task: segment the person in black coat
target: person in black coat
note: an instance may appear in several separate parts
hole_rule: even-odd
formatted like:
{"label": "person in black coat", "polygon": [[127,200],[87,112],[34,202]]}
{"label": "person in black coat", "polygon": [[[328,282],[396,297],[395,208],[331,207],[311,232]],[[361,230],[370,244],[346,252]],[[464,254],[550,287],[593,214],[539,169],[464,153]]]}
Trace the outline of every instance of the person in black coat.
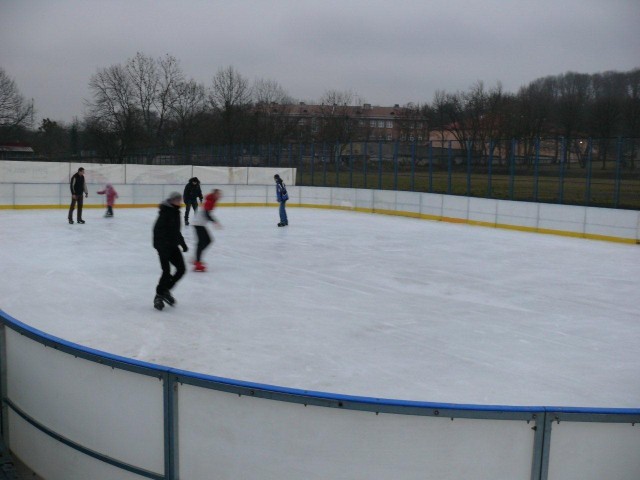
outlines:
{"label": "person in black coat", "polygon": [[[187,252],[188,248],[180,230],[181,225],[180,216],[180,208],[182,201],[182,197],[179,192],[173,192],[166,200],[159,205],[159,214],[153,229],[153,246],[158,252],[162,273],[156,289],[156,296],[154,300],[154,307],[162,311],[165,302],[172,306],[176,303],[170,291],[184,274],[186,270],[183,256],[178,247],[182,247],[183,252]],[[176,272],[171,275],[171,264],[176,268]]]}
{"label": "person in black coat", "polygon": [[185,225],[189,225],[189,216],[190,208],[193,208],[194,215],[196,213],[198,206],[198,198],[202,203],[203,199],[203,195],[202,193],[199,179],[196,177],[192,177],[186,185],[183,194],[183,199],[186,206],[185,213]]}
{"label": "person in black coat", "polygon": [[80,167],[76,173],[70,178],[70,189],[72,198],[68,214],[68,220],[69,224],[73,224],[73,215],[74,209],[77,203],[77,221],[80,225],[86,222],[82,219],[83,201],[83,195],[88,198],[88,190],[84,176],[84,168]]}

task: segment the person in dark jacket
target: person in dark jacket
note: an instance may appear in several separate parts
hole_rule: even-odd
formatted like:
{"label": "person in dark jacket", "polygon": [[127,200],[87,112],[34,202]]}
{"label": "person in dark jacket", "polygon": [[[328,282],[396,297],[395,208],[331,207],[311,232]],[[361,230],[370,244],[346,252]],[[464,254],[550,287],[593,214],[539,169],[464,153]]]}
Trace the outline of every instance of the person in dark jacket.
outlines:
{"label": "person in dark jacket", "polygon": [[191,177],[189,181],[185,187],[183,194],[183,199],[186,206],[185,213],[185,225],[189,225],[189,216],[190,208],[193,208],[194,215],[197,211],[198,205],[198,198],[202,203],[203,199],[203,195],[202,193],[199,179],[196,177]]}
{"label": "person in dark jacket", "polygon": [[[179,192],[172,192],[168,198],[159,205],[159,214],[153,229],[153,246],[157,250],[162,270],[162,275],[156,288],[156,294],[153,306],[161,311],[165,302],[172,306],[176,303],[170,291],[184,274],[186,270],[183,257],[178,246],[182,247],[183,252],[187,252],[188,248],[180,230],[181,225],[180,216],[180,208],[182,201],[182,197]],[[176,268],[176,272],[171,275],[171,264]]]}
{"label": "person in dark jacket", "polygon": [[279,209],[280,223],[277,224],[278,227],[283,227],[288,225],[288,220],[285,205],[287,200],[289,199],[285,184],[278,174],[274,174],[274,179],[276,183],[276,192],[277,200],[279,203]]}
{"label": "person in dark jacket", "polygon": [[80,167],[76,173],[70,178],[70,189],[72,198],[68,214],[68,218],[69,224],[73,224],[73,212],[77,203],[77,221],[80,225],[86,222],[82,219],[83,201],[83,195],[88,198],[88,190],[84,176],[84,168]]}

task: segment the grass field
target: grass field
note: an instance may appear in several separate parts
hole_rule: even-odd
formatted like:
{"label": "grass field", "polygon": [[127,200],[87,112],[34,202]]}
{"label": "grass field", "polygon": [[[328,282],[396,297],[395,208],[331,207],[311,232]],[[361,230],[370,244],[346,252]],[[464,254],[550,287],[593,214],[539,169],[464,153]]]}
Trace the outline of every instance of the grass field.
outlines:
{"label": "grass field", "polygon": [[455,170],[450,173],[445,170],[407,172],[381,171],[372,167],[366,174],[362,169],[351,171],[345,170],[337,171],[329,167],[322,168],[297,170],[296,185],[413,191],[521,201],[531,201],[592,206],[609,208],[640,209],[640,174],[621,175],[617,183],[613,172],[600,172],[588,179],[582,170],[569,172],[564,175],[534,175],[530,173],[520,173],[513,175],[506,173],[478,173]]}

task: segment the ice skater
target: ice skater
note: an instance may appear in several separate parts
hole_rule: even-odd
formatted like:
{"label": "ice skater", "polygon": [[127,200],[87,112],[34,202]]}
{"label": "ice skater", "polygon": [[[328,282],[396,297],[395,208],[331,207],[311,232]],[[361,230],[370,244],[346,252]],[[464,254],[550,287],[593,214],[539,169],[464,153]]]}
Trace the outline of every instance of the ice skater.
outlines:
{"label": "ice skater", "polygon": [[70,178],[70,189],[72,198],[68,214],[68,220],[69,224],[73,224],[73,213],[77,203],[77,223],[82,224],[86,222],[82,219],[83,201],[83,195],[88,198],[88,190],[84,176],[84,168],[80,167],[76,173]]}
{"label": "ice skater", "polygon": [[[159,310],[164,309],[164,303],[174,306],[176,302],[170,291],[186,272],[183,256],[178,247],[182,247],[183,252],[187,252],[188,248],[180,231],[181,226],[180,209],[182,198],[180,192],[172,192],[167,199],[159,205],[159,214],[153,229],[153,246],[158,252],[162,273],[156,289],[156,295],[154,299],[154,307]],[[176,272],[171,275],[171,264],[176,268]]]}
{"label": "ice skater", "polygon": [[216,228],[222,228],[217,218],[212,215],[217,202],[222,196],[222,191],[215,188],[212,192],[206,195],[203,206],[194,216],[193,224],[197,235],[198,241],[196,251],[196,259],[194,263],[194,270],[200,272],[206,272],[206,266],[202,259],[202,254],[207,247],[213,242],[213,237],[209,232],[206,226],[208,222],[212,222]]}
{"label": "ice skater", "polygon": [[113,217],[113,206],[115,201],[118,197],[118,193],[110,183],[107,183],[104,189],[100,191],[97,191],[97,194],[102,194],[106,195],[107,210],[104,216],[107,217]]}
{"label": "ice skater", "polygon": [[189,216],[190,208],[192,208],[195,216],[198,208],[198,198],[202,203],[203,199],[199,178],[195,177],[191,177],[186,185],[184,189],[183,195],[183,199],[186,206],[185,211],[185,225],[189,225]]}
{"label": "ice skater", "polygon": [[288,221],[285,204],[288,199],[289,199],[285,184],[278,174],[274,174],[274,179],[276,183],[276,192],[277,200],[279,203],[279,210],[280,222],[276,225],[279,227],[283,227],[288,225]]}

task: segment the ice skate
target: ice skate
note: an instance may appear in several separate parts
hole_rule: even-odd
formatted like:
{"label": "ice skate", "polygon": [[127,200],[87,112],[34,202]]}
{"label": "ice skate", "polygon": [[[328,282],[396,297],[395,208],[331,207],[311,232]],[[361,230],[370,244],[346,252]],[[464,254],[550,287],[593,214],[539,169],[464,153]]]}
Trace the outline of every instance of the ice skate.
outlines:
{"label": "ice skate", "polygon": [[85,224],[86,223],[85,221],[80,219],[81,220],[77,220],[77,223],[81,224]]}
{"label": "ice skate", "polygon": [[74,224],[74,221],[70,219],[68,220],[69,222],[69,224]]}
{"label": "ice skate", "polygon": [[158,310],[163,310],[164,306],[164,302],[162,298],[158,295],[156,295],[154,299],[154,308],[156,308]]}
{"label": "ice skate", "polygon": [[204,263],[197,261],[195,263],[194,271],[199,272],[206,272],[206,266]]}
{"label": "ice skate", "polygon": [[175,306],[176,301],[175,299],[168,290],[167,291],[157,294],[157,297],[159,297],[166,303],[171,306]]}

